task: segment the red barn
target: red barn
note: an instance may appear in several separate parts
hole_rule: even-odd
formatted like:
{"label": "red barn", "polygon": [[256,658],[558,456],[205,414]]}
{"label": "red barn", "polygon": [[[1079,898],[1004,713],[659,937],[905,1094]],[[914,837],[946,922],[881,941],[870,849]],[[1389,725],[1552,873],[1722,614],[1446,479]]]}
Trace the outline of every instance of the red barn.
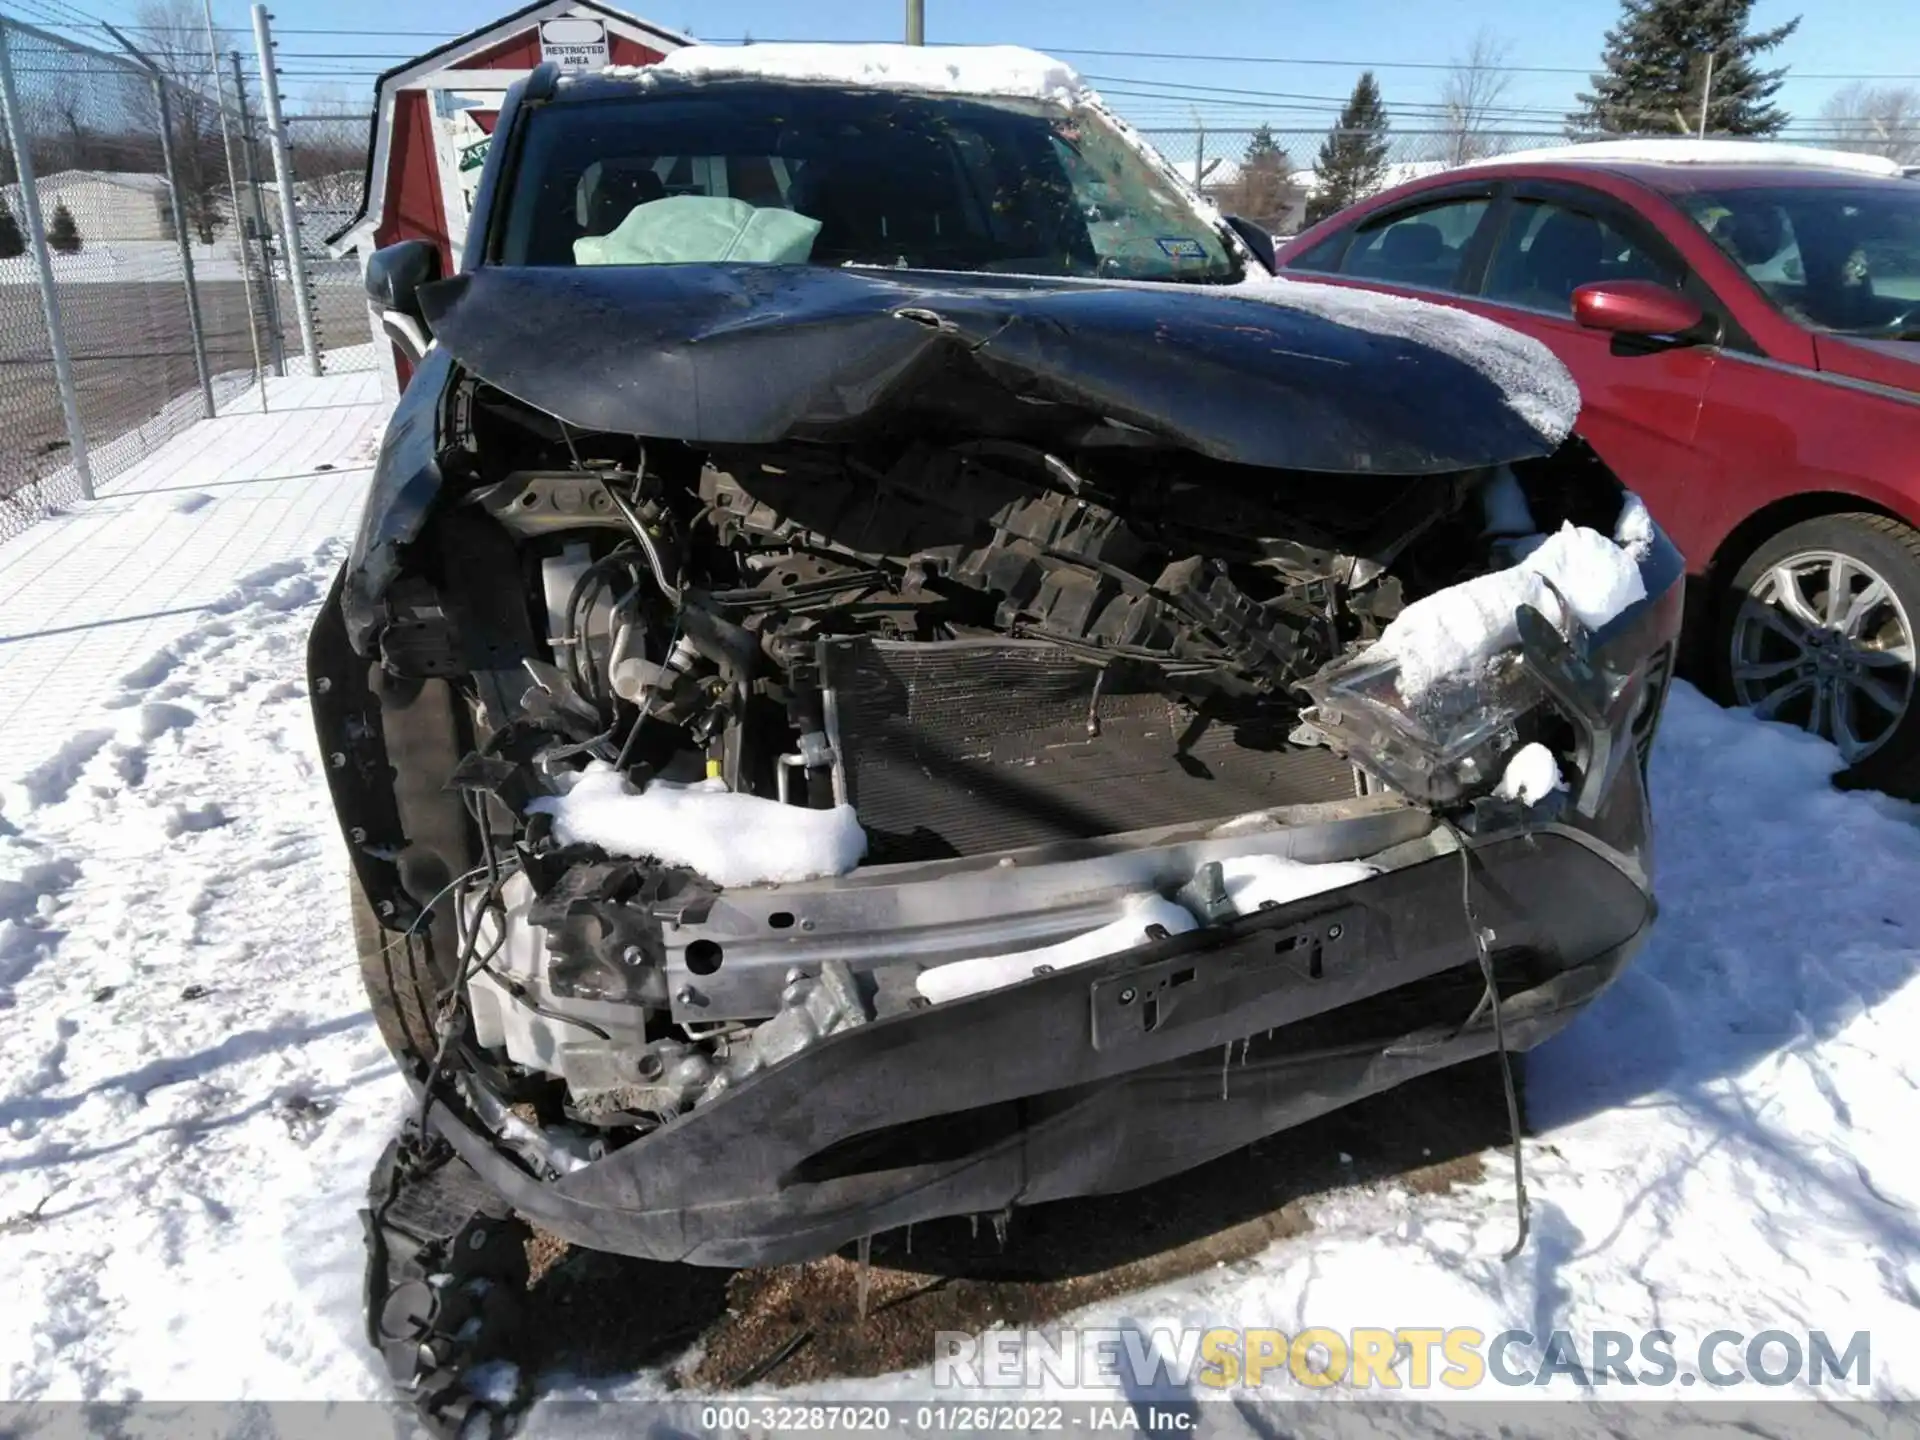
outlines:
{"label": "red barn", "polygon": [[[647,65],[691,39],[592,0],[543,0],[514,12],[385,72],[376,82],[376,110],[361,211],[330,243],[335,253],[359,252],[362,258],[376,248],[404,239],[427,239],[439,246],[445,274],[458,268],[474,188],[505,90],[545,60],[569,69],[596,70],[608,65]],[[383,353],[389,349],[375,319],[373,331]],[[404,373],[386,367],[397,386]]]}

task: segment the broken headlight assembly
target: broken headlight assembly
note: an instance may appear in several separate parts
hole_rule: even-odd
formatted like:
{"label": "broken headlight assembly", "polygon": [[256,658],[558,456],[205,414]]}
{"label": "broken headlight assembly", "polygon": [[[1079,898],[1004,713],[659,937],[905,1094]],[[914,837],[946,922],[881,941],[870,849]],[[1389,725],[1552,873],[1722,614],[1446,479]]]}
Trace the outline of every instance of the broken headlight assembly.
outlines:
{"label": "broken headlight assembly", "polygon": [[1579,775],[1575,805],[1582,814],[1593,815],[1630,744],[1629,727],[1642,687],[1608,669],[1595,653],[1593,635],[1555,591],[1558,624],[1530,603],[1515,608],[1516,640],[1470,669],[1414,689],[1406,684],[1401,658],[1374,650],[1327,667],[1300,683],[1313,702],[1300,716],[1304,725],[1366,772],[1421,803],[1447,806],[1493,784],[1521,742],[1525,719],[1547,704],[1571,725],[1575,738],[1571,759]]}

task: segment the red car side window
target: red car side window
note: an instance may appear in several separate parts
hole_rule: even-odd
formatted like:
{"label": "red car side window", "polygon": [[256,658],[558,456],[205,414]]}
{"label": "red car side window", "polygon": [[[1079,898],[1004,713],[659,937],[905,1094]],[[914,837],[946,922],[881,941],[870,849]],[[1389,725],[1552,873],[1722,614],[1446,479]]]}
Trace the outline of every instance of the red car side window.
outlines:
{"label": "red car side window", "polygon": [[1587,212],[1549,202],[1522,199],[1515,204],[1490,266],[1483,296],[1488,300],[1571,314],[1571,295],[1578,286],[1602,280],[1647,279],[1678,288],[1685,279],[1666,262],[1632,241],[1605,220]]}
{"label": "red car side window", "polygon": [[1344,274],[1359,278],[1434,290],[1456,291],[1462,257],[1490,204],[1489,197],[1474,195],[1370,217],[1352,230],[1340,232],[1319,242],[1290,263],[1291,269]]}

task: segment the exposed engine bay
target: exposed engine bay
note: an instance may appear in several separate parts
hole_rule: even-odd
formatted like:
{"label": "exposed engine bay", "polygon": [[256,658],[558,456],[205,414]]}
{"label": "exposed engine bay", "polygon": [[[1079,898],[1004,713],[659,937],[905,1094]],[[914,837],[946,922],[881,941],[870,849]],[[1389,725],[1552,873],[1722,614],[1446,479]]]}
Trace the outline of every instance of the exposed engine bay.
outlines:
{"label": "exposed engine bay", "polygon": [[1415,600],[1503,567],[1564,522],[1612,532],[1623,491],[1577,441],[1548,457],[1451,474],[1361,480],[1213,461],[1119,423],[997,425],[992,439],[931,426],[844,443],[702,446],[580,430],[467,376],[450,389],[442,464],[452,492],[390,590],[378,661],[394,682],[447,685],[460,760],[445,777],[481,837],[479,862],[438,888],[456,899],[461,983],[494,1089],[606,1148],[640,1137],[830,1035],[1364,878],[1372,869],[1349,855],[1304,855],[1272,816],[1378,795],[1380,847],[1432,826],[1424,807],[1487,804],[1506,757],[1542,742],[1571,770],[1595,761],[1552,707],[1488,705],[1488,675],[1432,700],[1445,734],[1392,755],[1343,723],[1327,686]]}

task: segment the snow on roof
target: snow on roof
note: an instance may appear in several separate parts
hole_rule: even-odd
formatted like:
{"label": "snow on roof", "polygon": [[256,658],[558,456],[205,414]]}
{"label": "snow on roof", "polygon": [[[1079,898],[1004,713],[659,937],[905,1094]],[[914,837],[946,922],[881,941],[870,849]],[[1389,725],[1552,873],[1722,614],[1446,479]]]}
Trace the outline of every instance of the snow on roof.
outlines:
{"label": "snow on roof", "polygon": [[[1384,168],[1380,189],[1387,189],[1449,169],[1449,162],[1441,160],[1395,162]],[[1209,189],[1224,188],[1238,181],[1242,176],[1244,165],[1243,158],[1224,157],[1216,161],[1209,161],[1203,183]],[[1307,167],[1291,169],[1286,177],[1289,184],[1301,188],[1308,194],[1317,193],[1321,180],[1316,169]],[[1191,163],[1181,166],[1182,174],[1191,174]]]}
{"label": "snow on roof", "polygon": [[1672,137],[1646,137],[1607,141],[1597,141],[1499,154],[1469,161],[1465,167],[1513,163],[1607,162],[1777,166],[1851,170],[1865,174],[1899,177],[1899,164],[1880,156],[1769,141]]}
{"label": "snow on roof", "polygon": [[[1450,169],[1449,163],[1443,160],[1424,160],[1392,163],[1385,167],[1379,189],[1383,190]],[[1316,168],[1297,171],[1293,177],[1295,183],[1303,185],[1310,194],[1317,194],[1322,181]]]}
{"label": "snow on roof", "polygon": [[156,194],[165,194],[169,184],[164,176],[147,172],[123,172],[67,169],[38,177],[35,185],[39,188],[55,187],[87,183],[101,183]]}
{"label": "snow on roof", "polygon": [[602,73],[650,85],[674,81],[749,78],[935,93],[1033,99],[1073,105],[1087,98],[1089,91],[1077,73],[1067,64],[1035,51],[1018,46],[912,46],[901,44],[757,43],[738,46],[694,45],[672,52],[656,65],[609,67]]}

